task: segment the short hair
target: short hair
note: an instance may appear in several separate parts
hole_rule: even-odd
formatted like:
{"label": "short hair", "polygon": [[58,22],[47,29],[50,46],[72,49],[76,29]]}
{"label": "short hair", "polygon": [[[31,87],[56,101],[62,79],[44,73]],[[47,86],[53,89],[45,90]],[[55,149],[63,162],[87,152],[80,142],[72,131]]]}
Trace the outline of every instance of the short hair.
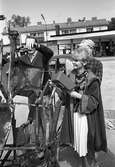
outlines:
{"label": "short hair", "polygon": [[93,54],[94,49],[95,45],[95,44],[92,40],[88,39],[84,39],[86,40],[82,40],[80,44],[78,45],[78,49],[79,48],[83,49],[87,51],[89,56],[92,56]]}
{"label": "short hair", "polygon": [[83,39],[79,45],[83,45],[87,46],[91,49],[94,49],[95,45],[94,41],[90,39],[84,39],[84,41]]}

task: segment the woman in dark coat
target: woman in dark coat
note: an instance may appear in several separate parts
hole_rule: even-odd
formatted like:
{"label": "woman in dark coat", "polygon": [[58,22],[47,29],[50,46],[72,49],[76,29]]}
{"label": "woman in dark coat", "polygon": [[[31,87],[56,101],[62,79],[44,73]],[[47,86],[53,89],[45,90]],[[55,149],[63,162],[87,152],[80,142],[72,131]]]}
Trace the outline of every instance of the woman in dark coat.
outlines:
{"label": "woman in dark coat", "polygon": [[[82,116],[85,115],[87,119],[88,130],[87,135],[87,152],[85,156],[81,156],[82,161],[83,165],[84,163],[88,163],[90,165],[94,165],[95,167],[95,152],[100,151],[107,151],[107,145],[105,128],[104,115],[102,102],[100,86],[100,82],[98,78],[90,71],[86,71],[85,67],[83,62],[75,62],[75,67],[74,72],[76,76],[77,88],[77,90],[72,91],[69,95],[75,99],[76,99],[75,108],[75,112]],[[80,139],[79,136],[73,137],[78,139]],[[74,129],[76,129],[78,128],[74,127]],[[80,130],[83,132],[83,129]],[[74,131],[74,136],[75,134],[75,130]],[[74,139],[74,143],[76,142]],[[79,144],[79,142],[76,143]],[[76,147],[81,147],[79,146],[78,146]]]}

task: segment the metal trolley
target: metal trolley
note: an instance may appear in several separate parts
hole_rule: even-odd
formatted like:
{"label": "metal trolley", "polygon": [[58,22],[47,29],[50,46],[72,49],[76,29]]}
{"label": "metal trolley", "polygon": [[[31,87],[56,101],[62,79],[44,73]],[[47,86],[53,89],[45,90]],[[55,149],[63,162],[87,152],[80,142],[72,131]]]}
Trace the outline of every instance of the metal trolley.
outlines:
{"label": "metal trolley", "polygon": [[[15,59],[16,45],[16,41],[18,36],[18,32],[11,32],[10,30],[9,38],[10,36],[11,46],[10,59],[8,65],[7,82],[5,82],[4,77],[1,79],[1,89],[3,94],[6,99],[6,103],[0,104],[0,108],[3,107],[4,115],[8,115],[9,123],[5,137],[0,148],[0,167],[7,166],[13,166],[28,167],[34,166],[39,167],[46,166],[50,167],[59,166],[59,136],[61,128],[62,120],[61,116],[63,111],[62,110],[62,102],[59,97],[60,96],[56,97],[57,89],[61,94],[63,90],[66,91],[65,87],[70,87],[71,90],[74,86],[69,80],[66,76],[70,73],[66,67],[66,60],[72,59],[72,55],[61,55],[55,56],[50,60],[49,65],[49,71],[51,78],[47,82],[43,88],[43,84],[44,70],[39,71],[39,81],[40,79],[39,85],[35,90],[39,95],[37,93],[36,99],[34,104],[28,104],[29,106],[33,106],[35,110],[34,131],[35,139],[34,143],[26,143],[21,145],[17,145],[17,131],[15,115],[15,107],[16,103],[13,100],[14,95],[17,95],[16,92],[13,94],[12,72],[18,68],[18,72],[20,73],[19,67],[14,66],[13,61]],[[13,144],[6,144],[11,130],[13,135]],[[66,85],[63,84],[63,78],[61,82],[61,77],[65,77]],[[25,67],[25,71],[29,68],[29,72],[31,69],[31,67]],[[22,151],[21,155],[17,155],[19,150]],[[34,89],[35,88],[31,87],[29,91]],[[16,77],[18,77],[18,73],[16,73]],[[24,127],[21,127],[23,131]],[[5,71],[3,70],[1,74]],[[7,86],[7,91],[5,90]],[[60,121],[61,119],[61,123],[59,123]],[[26,125],[29,126],[30,124]],[[23,90],[22,93],[23,95]]]}

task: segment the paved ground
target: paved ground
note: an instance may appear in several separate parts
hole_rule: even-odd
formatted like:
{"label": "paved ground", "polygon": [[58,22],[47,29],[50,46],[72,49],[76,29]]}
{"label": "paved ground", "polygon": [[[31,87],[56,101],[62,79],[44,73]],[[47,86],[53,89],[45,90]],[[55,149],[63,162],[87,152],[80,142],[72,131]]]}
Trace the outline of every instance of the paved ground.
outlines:
{"label": "paved ground", "polygon": [[101,85],[102,89],[102,93],[103,101],[104,109],[107,110],[115,110],[115,103],[114,101],[115,97],[114,99],[115,93],[115,58],[111,58],[109,59],[107,58],[103,59],[105,58],[101,59],[103,64],[103,76],[102,87]]}
{"label": "paved ground", "polygon": [[[101,167],[115,167],[115,129],[114,131],[110,130],[107,130],[108,147],[108,153],[101,152],[97,154],[97,162],[100,166]],[[79,164],[79,159],[78,157],[71,148],[67,147],[69,148],[62,149],[60,155],[60,167],[81,167],[79,166],[80,162]]]}
{"label": "paved ground", "polygon": [[[81,164],[78,162],[80,162],[78,157],[77,154],[74,153],[72,149],[68,148],[67,147],[64,151],[63,149],[60,156],[64,157],[59,159],[61,160],[60,163],[60,167],[82,167],[78,164]],[[98,165],[100,165],[100,167],[115,167],[115,157],[109,150],[107,154],[103,153],[102,152],[98,154],[98,158],[97,159]]]}

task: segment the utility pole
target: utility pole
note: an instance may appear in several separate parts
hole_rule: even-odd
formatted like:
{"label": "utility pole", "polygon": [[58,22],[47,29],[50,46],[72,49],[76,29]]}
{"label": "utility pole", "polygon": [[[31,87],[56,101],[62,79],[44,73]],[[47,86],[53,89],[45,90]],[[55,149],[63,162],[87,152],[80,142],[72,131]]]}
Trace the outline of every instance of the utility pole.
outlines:
{"label": "utility pole", "polygon": [[[3,49],[3,40],[1,38],[0,43],[0,83],[1,81],[2,77],[1,79],[2,71],[2,63]],[[4,15],[0,15],[0,21],[4,21],[6,19]]]}
{"label": "utility pole", "polygon": [[43,14],[41,14],[41,16],[45,24],[46,32],[46,45],[48,41],[48,34],[47,27],[47,23],[45,18]]}

